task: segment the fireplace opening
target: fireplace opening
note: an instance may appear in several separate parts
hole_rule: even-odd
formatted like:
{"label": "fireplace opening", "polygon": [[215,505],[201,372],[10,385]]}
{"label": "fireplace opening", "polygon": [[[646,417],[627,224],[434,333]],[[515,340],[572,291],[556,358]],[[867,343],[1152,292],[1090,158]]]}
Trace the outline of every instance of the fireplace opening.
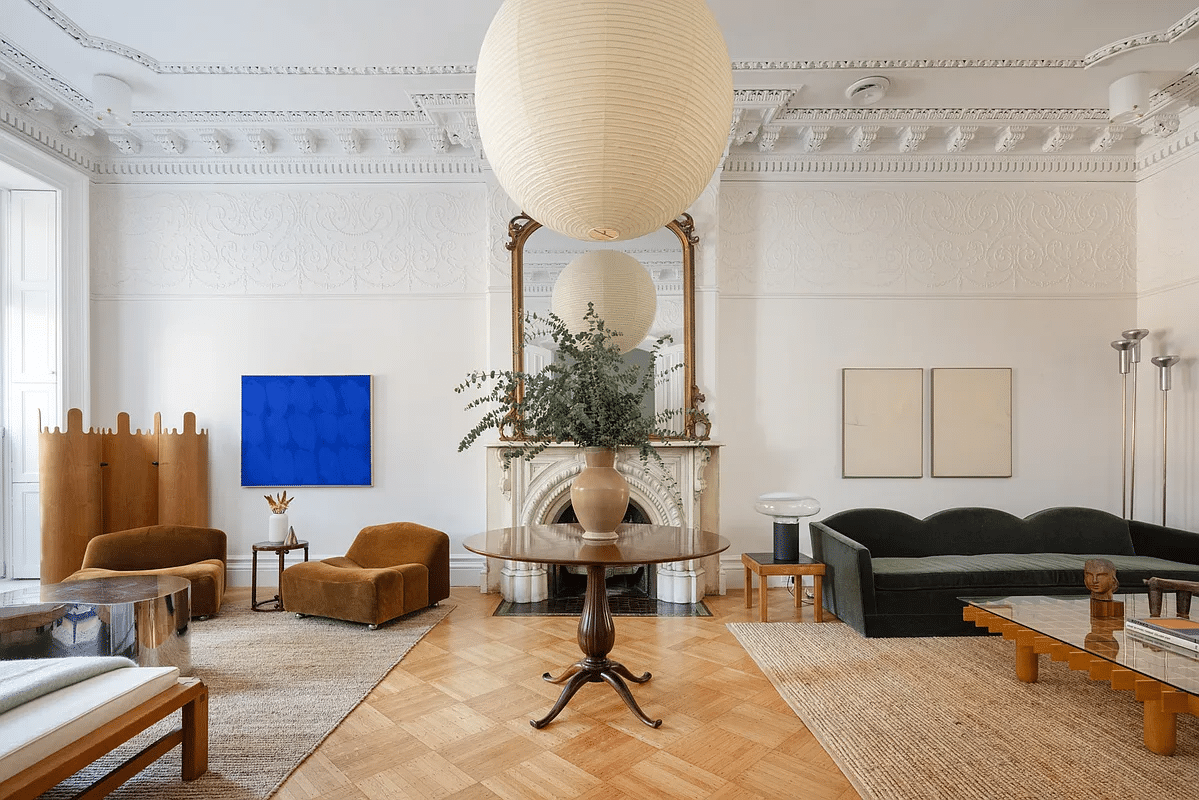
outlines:
{"label": "fireplace opening", "polygon": [[[656,572],[652,565],[641,564],[607,568],[605,584],[608,597],[652,598],[656,596],[655,576]],[[548,596],[552,599],[584,596],[586,591],[587,570],[583,567],[552,565],[548,574]],[[621,523],[632,524],[650,524],[650,518],[643,508],[631,499]],[[569,501],[551,522],[556,523],[577,523],[577,518]]]}

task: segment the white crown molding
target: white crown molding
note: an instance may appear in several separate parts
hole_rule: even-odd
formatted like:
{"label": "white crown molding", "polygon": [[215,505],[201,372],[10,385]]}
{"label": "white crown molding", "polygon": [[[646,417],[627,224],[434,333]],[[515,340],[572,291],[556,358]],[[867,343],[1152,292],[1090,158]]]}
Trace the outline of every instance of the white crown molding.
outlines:
{"label": "white crown molding", "polygon": [[1014,176],[1026,179],[1067,178],[1073,181],[1133,181],[1137,162],[1132,155],[1025,155],[1018,157],[997,153],[982,155],[965,155],[954,153],[939,155],[882,154],[876,153],[811,156],[779,154],[764,155],[748,153],[732,155],[724,163],[722,181],[789,180],[826,180],[837,176],[877,180],[1011,180]]}
{"label": "white crown molding", "polygon": [[[252,179],[289,181],[320,177],[392,180],[399,178],[476,179],[486,171],[471,92],[411,93],[413,109],[341,111],[210,111],[134,112],[131,126],[104,125],[95,119],[89,99],[0,36],[0,70],[9,86],[0,93],[0,124],[97,177],[131,181]],[[723,175],[736,179],[810,175],[1038,175],[1069,173],[1085,179],[1131,179],[1133,166],[1155,170],[1198,143],[1193,131],[1178,132],[1178,112],[1186,112],[1199,87],[1199,76],[1192,72],[1157,93],[1158,118],[1141,127],[1109,125],[1107,109],[1051,108],[788,108],[801,86],[736,89],[734,118]],[[760,70],[958,67],[979,68],[1078,67],[1074,60],[949,60],[834,62],[736,62],[735,69]],[[43,13],[61,23],[70,35],[101,48],[109,45],[78,30],[51,3],[30,0]],[[471,67],[420,67],[421,74],[451,74]],[[1153,138],[1164,140],[1162,147],[1136,158],[1137,148]],[[281,73],[326,69],[280,67]],[[356,74],[337,67],[327,74]]]}
{"label": "white crown molding", "polygon": [[1086,66],[1084,59],[855,59],[851,60],[741,60],[732,62],[734,71],[744,71],[869,70],[901,69],[906,70],[933,69],[1026,69],[1031,68],[1080,69]]}
{"label": "white crown molding", "polygon": [[70,128],[66,132],[52,129],[41,123],[34,117],[23,112],[14,105],[9,105],[0,100],[0,126],[8,130],[17,136],[34,144],[44,151],[57,157],[86,172],[91,172],[96,166],[95,158],[90,152],[79,146],[79,140],[69,132]]}
{"label": "white crown molding", "polygon": [[1152,139],[1137,153],[1137,180],[1144,180],[1163,171],[1179,161],[1192,156],[1199,152],[1199,110],[1184,114],[1180,121],[1180,129],[1164,141]]}
{"label": "white crown molding", "polygon": [[880,124],[887,123],[942,123],[971,122],[997,124],[1036,124],[1089,123],[1106,125],[1108,121],[1108,109],[1052,108],[1033,109],[1023,108],[846,108],[817,108],[804,107],[783,109],[775,116],[774,121],[800,124],[823,123],[859,124],[864,122]]}
{"label": "white crown molding", "polygon": [[357,182],[390,182],[398,180],[479,181],[486,170],[481,161],[458,157],[343,157],[263,156],[252,160],[227,158],[182,159],[110,159],[95,163],[92,171],[98,181],[104,178],[120,178],[129,182],[178,182],[222,180],[241,182],[256,180],[275,182],[303,182],[318,178],[352,178]]}
{"label": "white crown molding", "polygon": [[164,63],[141,51],[112,41],[92,36],[52,4],[43,0],[27,0],[31,5],[83,47],[113,54],[130,60],[157,74],[213,75],[420,75],[474,74],[474,65],[410,66],[370,65],[355,66],[335,65],[253,65],[187,64]]}

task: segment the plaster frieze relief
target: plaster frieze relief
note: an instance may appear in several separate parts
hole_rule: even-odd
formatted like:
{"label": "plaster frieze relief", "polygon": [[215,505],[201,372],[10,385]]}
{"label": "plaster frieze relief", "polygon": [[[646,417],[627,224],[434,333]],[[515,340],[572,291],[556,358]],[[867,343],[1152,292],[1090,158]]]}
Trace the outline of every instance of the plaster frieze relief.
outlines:
{"label": "plaster frieze relief", "polygon": [[1028,183],[1018,188],[946,186],[761,184],[749,186],[725,183],[721,195],[721,289],[727,295],[836,295],[937,296],[942,295],[1047,296],[1126,293],[1134,290],[1133,187],[1081,186],[1042,188]]}
{"label": "plaster frieze relief", "polygon": [[481,247],[484,196],[479,187],[432,185],[366,189],[259,188],[243,186],[227,192],[186,188],[148,189],[101,185],[93,189],[92,291],[97,296],[287,294],[437,294],[481,291],[485,280]]}

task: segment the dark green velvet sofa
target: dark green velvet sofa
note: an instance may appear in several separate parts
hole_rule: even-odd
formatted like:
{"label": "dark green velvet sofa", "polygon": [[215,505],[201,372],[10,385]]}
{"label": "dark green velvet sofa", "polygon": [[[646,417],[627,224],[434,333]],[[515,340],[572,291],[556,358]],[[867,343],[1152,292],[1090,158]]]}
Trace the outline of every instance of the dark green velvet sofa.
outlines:
{"label": "dark green velvet sofa", "polygon": [[1037,512],[1023,519],[997,509],[970,507],[942,511],[921,520],[899,511],[876,508],[851,509],[810,524],[813,556],[827,566],[823,595],[824,607],[866,637],[950,636],[986,633],[963,620],[960,597],[975,596],[1088,594],[1083,582],[1083,566],[1087,558],[1104,557],[1115,563],[1121,592],[1145,592],[1143,580],[1149,576],[1199,581],[1199,534],[1121,518],[1103,511],[1079,507],[1058,507]]}

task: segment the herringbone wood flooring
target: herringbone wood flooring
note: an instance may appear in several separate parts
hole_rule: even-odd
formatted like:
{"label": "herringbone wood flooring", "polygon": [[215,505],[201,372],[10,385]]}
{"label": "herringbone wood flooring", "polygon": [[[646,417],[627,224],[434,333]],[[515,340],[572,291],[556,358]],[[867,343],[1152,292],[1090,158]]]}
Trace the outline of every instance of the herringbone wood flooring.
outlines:
{"label": "herringbone wood flooring", "polygon": [[[276,800],[354,800],[470,798],[621,800],[665,798],[848,800],[859,795],[725,627],[728,621],[758,621],[758,609],[745,609],[742,591],[705,598],[713,618],[616,618],[616,644],[611,656],[637,673],[648,669],[655,677],[631,690],[648,715],[665,720],[658,730],[642,725],[607,684],[586,684],[557,719],[543,730],[532,729],[528,720],[545,715],[561,688],[540,679],[544,671],[556,673],[579,658],[576,617],[491,617],[500,597],[457,586],[450,598],[458,607],[426,636],[281,787]],[[795,611],[789,591],[779,588],[769,590],[771,621],[812,621],[811,605]]]}

